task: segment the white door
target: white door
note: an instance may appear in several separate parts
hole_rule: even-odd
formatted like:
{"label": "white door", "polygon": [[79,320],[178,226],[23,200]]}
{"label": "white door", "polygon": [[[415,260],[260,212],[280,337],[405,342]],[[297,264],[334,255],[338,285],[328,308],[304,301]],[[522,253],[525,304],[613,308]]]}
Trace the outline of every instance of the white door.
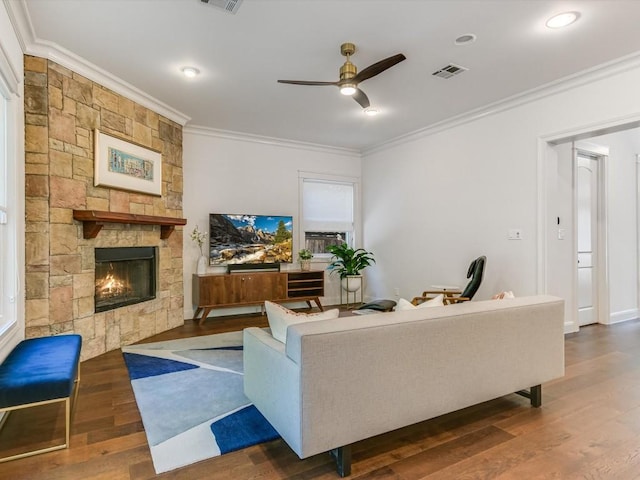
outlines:
{"label": "white door", "polygon": [[577,151],[576,162],[576,184],[577,246],[577,282],[578,324],[582,326],[598,322],[598,274],[597,270],[598,262],[597,254],[598,198],[598,162],[597,157],[592,157]]}

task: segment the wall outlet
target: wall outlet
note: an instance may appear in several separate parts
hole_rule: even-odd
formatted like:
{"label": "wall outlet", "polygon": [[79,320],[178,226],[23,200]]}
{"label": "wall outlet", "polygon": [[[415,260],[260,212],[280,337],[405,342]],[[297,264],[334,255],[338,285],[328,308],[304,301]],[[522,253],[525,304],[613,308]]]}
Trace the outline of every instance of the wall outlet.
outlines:
{"label": "wall outlet", "polygon": [[400,295],[400,290],[397,286],[395,289],[394,287],[394,293],[396,297],[399,297]]}
{"label": "wall outlet", "polygon": [[520,229],[509,229],[508,234],[508,239],[511,240],[521,240],[522,238],[522,230]]}
{"label": "wall outlet", "polygon": [[565,229],[559,228],[558,231],[558,240],[564,240],[565,238]]}

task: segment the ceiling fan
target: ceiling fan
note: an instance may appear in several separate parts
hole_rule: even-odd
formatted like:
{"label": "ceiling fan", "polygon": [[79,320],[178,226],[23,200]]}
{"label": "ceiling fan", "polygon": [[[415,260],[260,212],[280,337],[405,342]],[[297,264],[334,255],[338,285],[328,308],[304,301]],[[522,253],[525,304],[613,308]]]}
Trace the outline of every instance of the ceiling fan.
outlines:
{"label": "ceiling fan", "polygon": [[351,63],[350,56],[354,54],[356,49],[355,45],[351,43],[343,43],[340,48],[341,53],[347,59],[340,69],[340,80],[334,82],[320,81],[278,80],[278,83],[301,85],[324,86],[328,85],[340,87],[341,94],[351,96],[365,109],[371,105],[366,95],[358,86],[361,82],[377,75],[406,59],[404,55],[400,53],[384,59],[373,64],[367,67],[358,73],[355,65]]}

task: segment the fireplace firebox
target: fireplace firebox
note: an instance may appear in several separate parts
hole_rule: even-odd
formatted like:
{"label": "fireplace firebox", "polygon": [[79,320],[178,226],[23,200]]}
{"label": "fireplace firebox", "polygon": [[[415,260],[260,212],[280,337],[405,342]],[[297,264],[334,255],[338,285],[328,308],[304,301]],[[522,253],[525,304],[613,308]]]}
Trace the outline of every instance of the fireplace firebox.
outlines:
{"label": "fireplace firebox", "polygon": [[142,302],[156,298],[156,263],[156,247],[117,247],[113,248],[95,248],[95,309],[96,313]]}

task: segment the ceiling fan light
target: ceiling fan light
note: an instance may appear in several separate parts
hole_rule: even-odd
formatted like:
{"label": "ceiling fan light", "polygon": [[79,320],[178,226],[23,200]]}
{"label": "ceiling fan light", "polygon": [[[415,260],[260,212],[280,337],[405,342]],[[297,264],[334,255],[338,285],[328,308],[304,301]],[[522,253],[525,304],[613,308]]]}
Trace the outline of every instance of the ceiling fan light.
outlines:
{"label": "ceiling fan light", "polygon": [[343,84],[340,88],[340,93],[343,95],[347,96],[351,96],[355,94],[356,90],[356,85],[347,83]]}
{"label": "ceiling fan light", "polygon": [[370,116],[375,116],[379,114],[379,112],[376,108],[370,107],[368,107],[363,110],[365,115]]}

